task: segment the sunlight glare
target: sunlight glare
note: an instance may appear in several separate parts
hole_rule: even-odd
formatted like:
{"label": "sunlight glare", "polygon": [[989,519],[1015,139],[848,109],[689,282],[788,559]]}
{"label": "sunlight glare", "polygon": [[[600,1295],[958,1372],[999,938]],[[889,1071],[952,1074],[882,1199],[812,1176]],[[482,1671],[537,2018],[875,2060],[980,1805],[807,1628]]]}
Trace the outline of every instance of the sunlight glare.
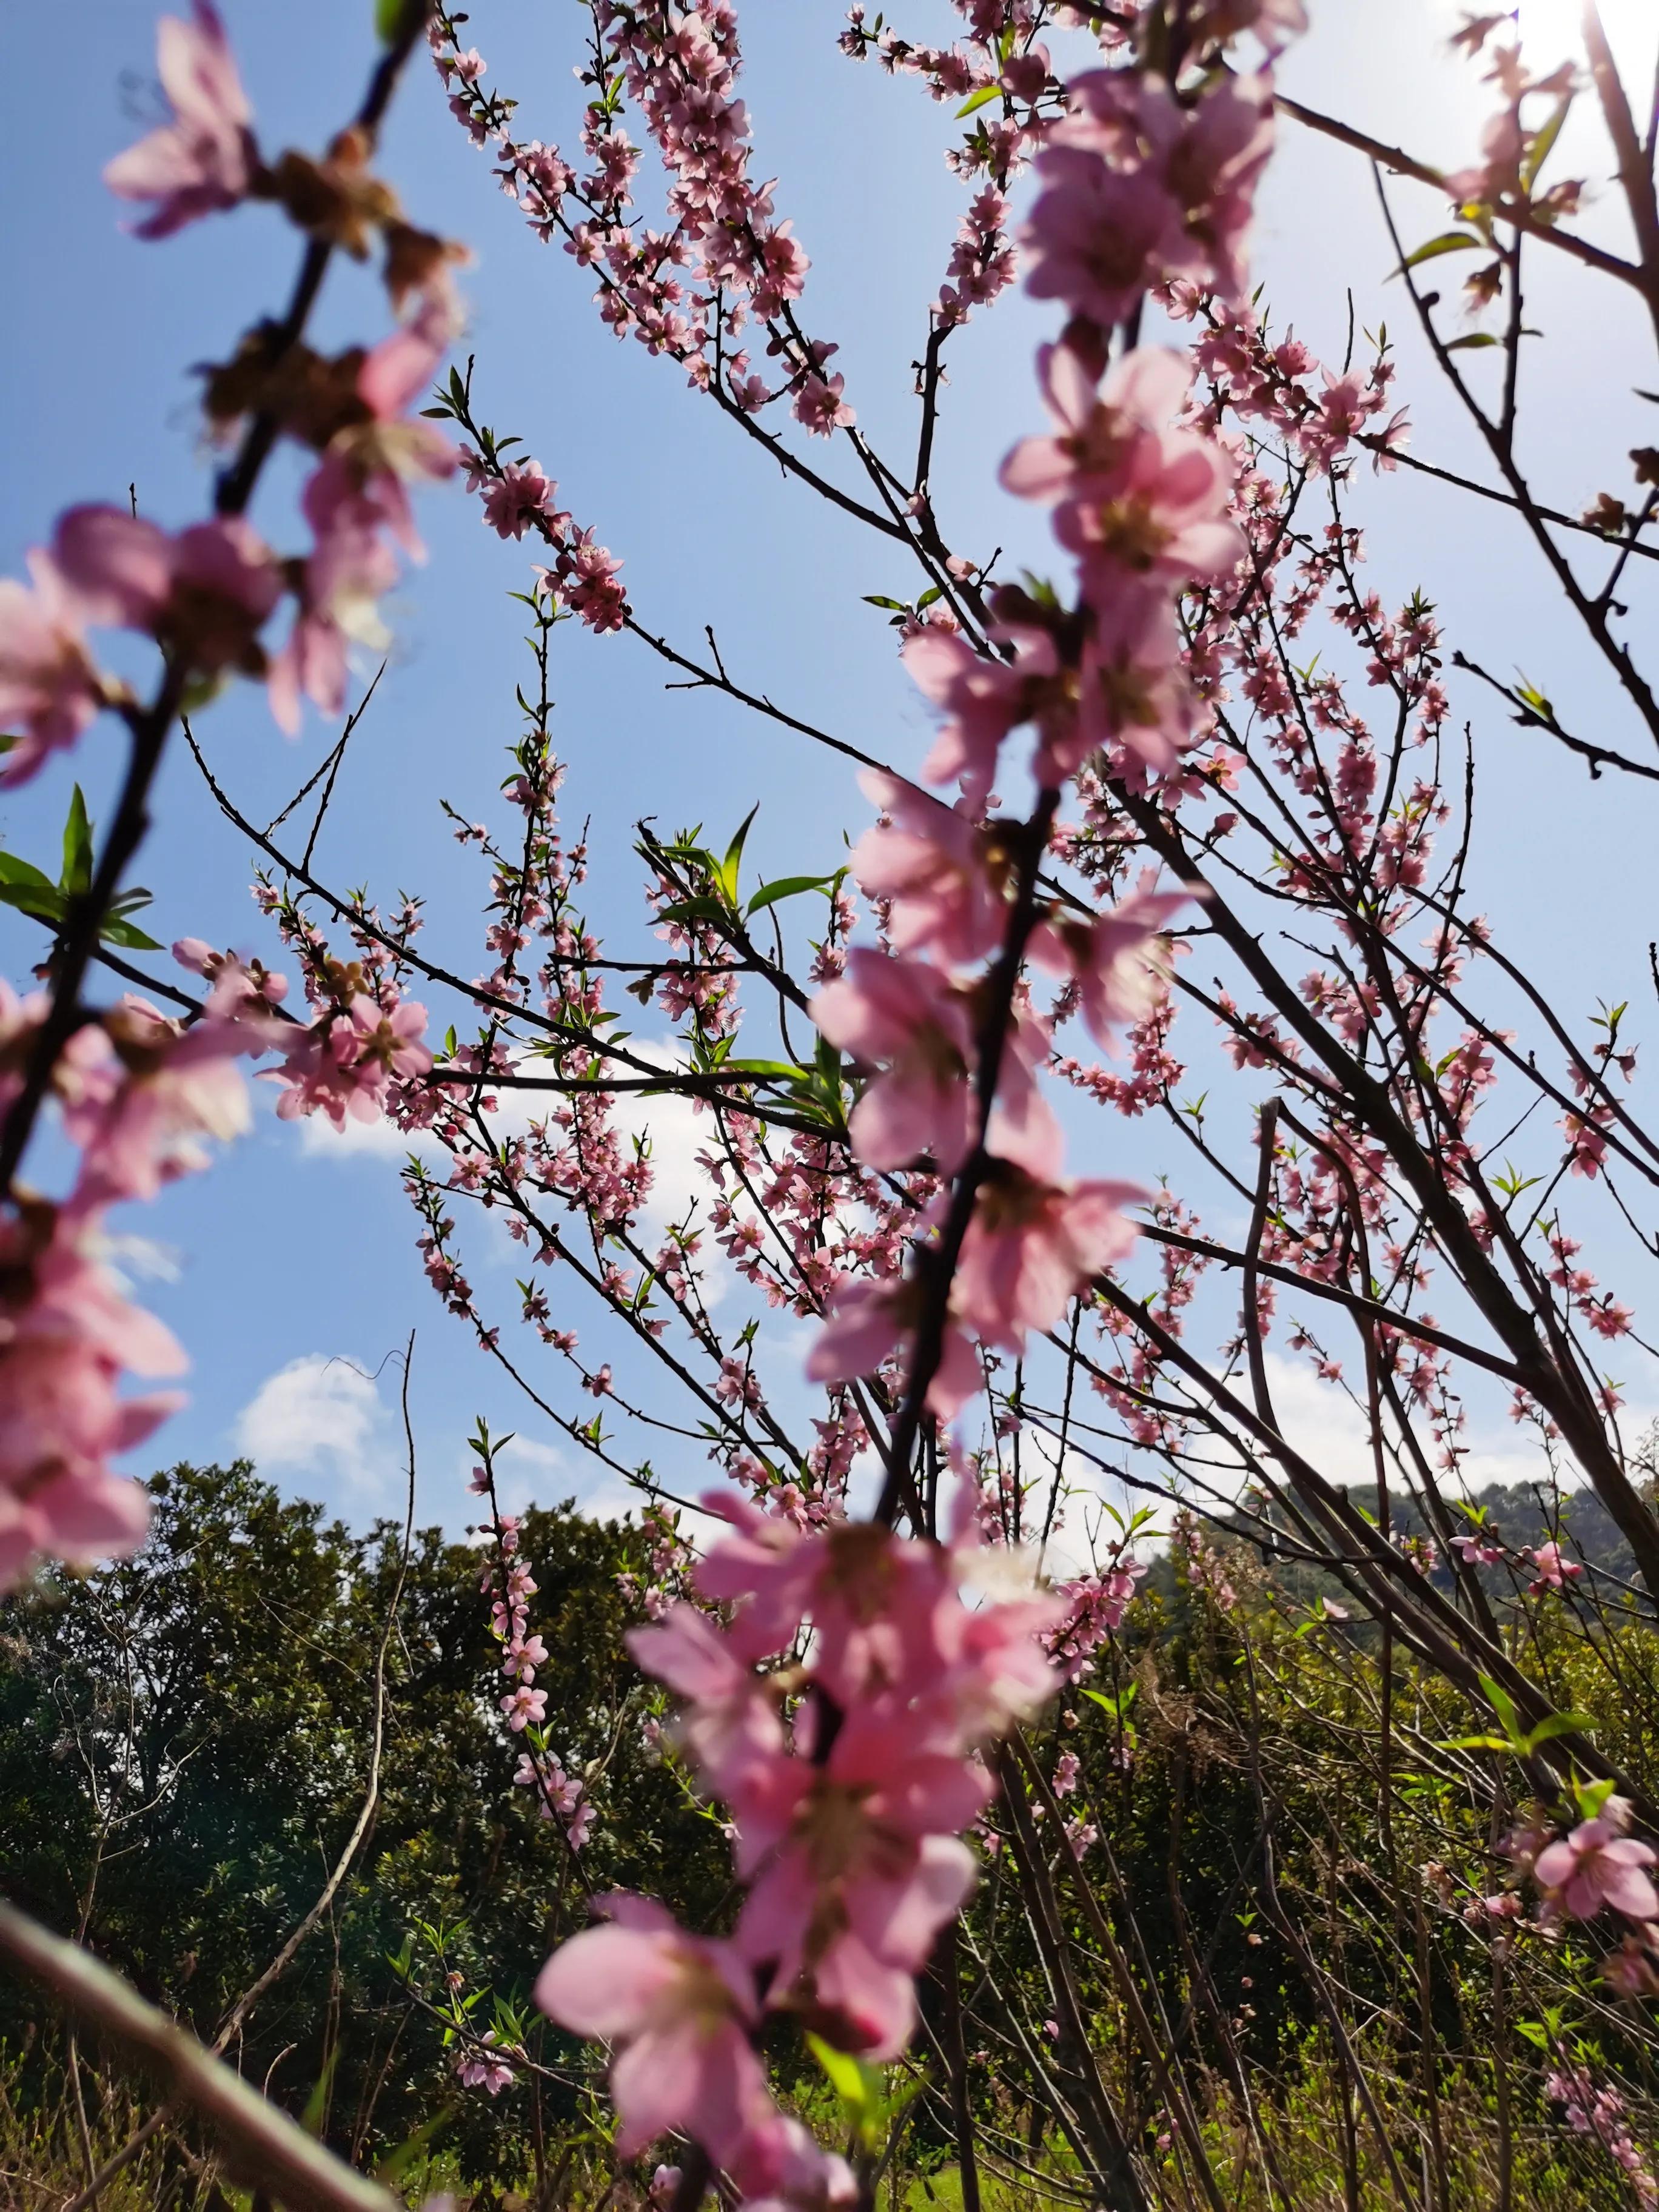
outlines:
{"label": "sunlight glare", "polygon": [[[1582,58],[1582,0],[1520,0],[1518,16],[1523,49],[1535,68],[1546,68],[1570,54]],[[1600,0],[1600,13],[1607,40],[1623,70],[1651,69],[1653,56],[1650,34],[1659,24],[1659,0]],[[1458,12],[1474,12],[1472,4]]]}

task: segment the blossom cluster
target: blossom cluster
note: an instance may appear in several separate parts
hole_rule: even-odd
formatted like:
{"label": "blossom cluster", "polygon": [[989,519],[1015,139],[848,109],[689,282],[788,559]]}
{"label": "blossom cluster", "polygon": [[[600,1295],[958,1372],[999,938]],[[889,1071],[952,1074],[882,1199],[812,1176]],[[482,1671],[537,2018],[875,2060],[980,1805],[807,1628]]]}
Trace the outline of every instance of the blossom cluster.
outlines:
{"label": "blossom cluster", "polygon": [[[1036,161],[1042,186],[1024,234],[1030,289],[1066,307],[1066,333],[1038,360],[1053,431],[1022,441],[1002,466],[1006,489],[1051,508],[1056,541],[1076,562],[1076,600],[1006,586],[992,595],[989,630],[975,639],[952,617],[914,624],[903,652],[907,667],[945,719],[921,774],[962,793],[954,808],[889,776],[868,780],[884,817],[853,854],[853,874],[884,913],[885,945],[856,949],[811,1007],[819,1028],[866,1075],[849,1128],[855,1157],[878,1170],[922,1165],[955,1182],[928,1217],[939,1239],[902,1278],[851,1277],[837,1285],[808,1373],[836,1382],[890,1364],[900,1376],[930,1304],[945,1303],[918,1383],[931,1413],[947,1420],[981,1385],[981,1360],[1052,1328],[1073,1295],[1128,1249],[1134,1233],[1124,1209],[1146,1194],[1126,1182],[1065,1178],[1060,1128],[1036,1080],[1050,1054],[1051,1025],[1035,1011],[1019,970],[1028,957],[1051,971],[1102,1043],[1149,1012],[1157,937],[1183,899],[1146,885],[1101,915],[1077,916],[1038,897],[1036,875],[1068,781],[1109,776],[1129,790],[1157,789],[1203,730],[1202,704],[1184,663],[1178,606],[1183,593],[1225,586],[1246,548],[1231,511],[1234,464],[1216,439],[1188,423],[1190,364],[1164,349],[1137,349],[1108,365],[1111,335],[1153,286],[1188,279],[1224,303],[1239,300],[1253,188],[1271,148],[1271,82],[1266,77],[1223,79],[1183,106],[1168,87],[1131,68],[1078,77]],[[1029,769],[1041,796],[1031,820],[1015,825],[989,813],[1013,731],[1034,730]]]}
{"label": "blossom cluster", "polygon": [[[1609,1987],[1627,1998],[1659,1994],[1659,1893],[1650,1872],[1659,1856],[1653,1846],[1628,1833],[1632,1808],[1605,1783],[1589,1796],[1578,1788],[1579,1810],[1588,1814],[1564,1833],[1552,1833],[1551,1824],[1540,1811],[1516,1826],[1501,1847],[1519,1876],[1530,1875],[1540,1893],[1535,1925],[1547,1929],[1566,1919],[1590,1923],[1609,1910],[1625,1923],[1618,1946],[1601,1960],[1601,1972]],[[1484,1912],[1497,1920],[1518,1920],[1521,1911],[1520,1893],[1512,1887],[1484,1901]]]}
{"label": "blossom cluster", "polygon": [[[596,1814],[581,1778],[568,1775],[561,1760],[547,1748],[543,1731],[547,1704],[546,1692],[536,1686],[536,1674],[550,1656],[543,1637],[529,1629],[528,1601],[538,1589],[532,1568],[520,1552],[521,1523],[517,1516],[498,1513],[478,1530],[487,1541],[479,1587],[490,1601],[490,1631],[501,1652],[500,1667],[505,1686],[497,1702],[507,1730],[524,1740],[514,1784],[534,1790],[539,1818],[560,1820],[573,1850],[586,1844]],[[478,1468],[472,1478],[475,1490],[489,1490],[487,1469]]]}
{"label": "blossom cluster", "polygon": [[521,539],[526,528],[533,529],[550,548],[552,561],[536,571],[538,586],[599,635],[622,629],[629,613],[625,590],[617,580],[622,562],[594,540],[593,531],[574,526],[570,514],[556,505],[557,488],[532,458],[519,461],[502,459],[503,449],[485,440],[478,451],[463,450],[462,462],[468,489],[482,495],[483,522],[502,538]]}
{"label": "blossom cluster", "polygon": [[[787,396],[796,419],[812,434],[828,435],[854,422],[842,374],[828,368],[836,345],[805,336],[794,318],[810,262],[789,222],[776,217],[772,185],[754,179],[746,107],[737,89],[741,62],[735,9],[726,0],[680,8],[659,0],[626,6],[607,3],[594,10],[597,33],[592,63],[582,78],[593,92],[582,122],[582,168],[540,140],[520,141],[511,128],[514,103],[483,90],[487,64],[475,49],[460,49],[456,21],[440,10],[431,27],[434,58],[457,118],[478,146],[494,146],[501,184],[544,242],[557,238],[579,266],[595,272],[599,313],[610,329],[684,365],[692,385],[749,416]],[[666,180],[666,230],[646,229],[631,214],[641,153],[627,136],[620,94],[636,105]],[[774,390],[740,341],[752,320],[766,331],[766,357],[782,375]]]}
{"label": "blossom cluster", "polygon": [[[153,204],[138,234],[156,239],[253,195],[277,198],[309,236],[362,255],[373,234],[385,242],[386,289],[406,321],[377,345],[325,357],[275,324],[251,330],[233,358],[207,370],[204,403],[210,432],[222,441],[255,418],[319,455],[299,501],[313,541],[305,555],[280,560],[236,511],[172,535],[117,508],[76,508],[61,519],[52,547],[30,554],[31,585],[0,585],[0,720],[21,732],[4,766],[9,783],[31,777],[52,750],[73,744],[100,707],[128,705],[131,695],[94,665],[86,633],[98,627],[132,628],[156,639],[175,670],[212,679],[232,669],[266,678],[278,722],[296,728],[302,695],[331,714],[343,704],[350,646],[386,642],[374,605],[397,577],[393,543],[418,553],[407,485],[447,477],[459,457],[440,431],[409,414],[459,325],[449,270],[458,249],[404,222],[394,194],[367,169],[368,145],[361,131],[342,133],[319,163],[291,151],[266,170],[252,146],[248,102],[211,0],[195,0],[194,21],[163,17],[158,38],[158,68],[173,118],[108,166],[106,182],[120,196]],[[287,642],[270,654],[259,635],[282,599],[292,593],[297,608]]]}
{"label": "blossom cluster", "polygon": [[1140,1580],[1148,1571],[1146,1565],[1120,1546],[1104,1568],[1056,1585],[1054,1595],[1065,1611],[1047,1642],[1048,1650],[1067,1683],[1079,1681],[1093,1672],[1093,1654],[1121,1626]]}
{"label": "blossom cluster", "polygon": [[[456,325],[447,272],[456,250],[404,222],[394,195],[368,172],[369,136],[348,131],[318,163],[294,152],[265,164],[222,25],[210,0],[194,0],[193,19],[162,18],[157,61],[171,118],[108,167],[106,181],[118,195],[149,204],[138,234],[157,239],[251,197],[276,200],[310,240],[361,254],[380,236],[392,304],[412,316],[378,345],[326,361],[273,324],[250,331],[234,361],[207,373],[206,413],[216,436],[258,419],[264,442],[289,434],[319,456],[300,502],[314,538],[306,556],[281,560],[244,516],[254,476],[240,461],[221,477],[216,515],[172,533],[135,512],[91,504],[68,509],[28,560],[29,582],[0,579],[0,722],[9,733],[0,782],[19,785],[77,743],[101,710],[115,710],[133,733],[127,808],[138,811],[165,732],[181,703],[237,674],[267,681],[278,720],[293,726],[302,691],[331,710],[343,702],[348,642],[373,625],[374,602],[397,573],[387,538],[416,547],[405,483],[448,474],[456,459],[444,439],[405,413]],[[17,1579],[39,1552],[78,1559],[132,1547],[145,1527],[144,1493],[112,1474],[110,1459],[148,1435],[176,1400],[119,1396],[123,1376],[177,1373],[184,1358],[165,1328],[127,1303],[106,1261],[108,1211],[207,1164],[204,1139],[234,1137],[249,1120],[238,1058],[280,1052],[281,1113],[377,1118],[392,1085],[425,1074],[424,1009],[368,986],[356,966],[330,975],[309,1025],[285,1013],[283,980],[185,939],[174,955],[210,985],[204,1004],[185,1023],[133,994],[100,1013],[0,990],[0,1105],[14,1158],[27,1143],[40,1104],[52,1103],[76,1158],[62,1194],[50,1199],[15,1181],[0,1200],[5,1286],[0,1298],[0,1588]],[[139,632],[159,648],[161,684],[151,705],[94,661],[89,634],[111,628]],[[290,593],[298,608],[287,642],[273,655],[261,633]]]}
{"label": "blossom cluster", "polygon": [[973,1858],[961,1836],[993,1794],[975,1747],[1043,1704],[1055,1680],[1037,1642],[1059,1608],[1042,1595],[969,1604],[976,1544],[964,1528],[949,1544],[901,1538],[878,1524],[842,1522],[808,1533],[723,1494],[704,1501],[734,1525],[696,1566],[696,1589],[717,1615],[684,1601],[629,1638],[634,1657],[684,1701],[678,1740],[699,1778],[728,1808],[744,1901],[729,1938],[690,1935],[659,1905],[624,1895],[606,1901],[611,1923],[578,1935],[555,1954],[538,1981],[538,2001],[566,2028],[610,2041],[621,2152],[630,2156],[670,2130],[689,2135],[744,2193],[804,2204],[839,2202],[852,2193],[851,2175],[773,2105],[753,2040],[767,2013],[791,2013],[838,2048],[878,2059],[901,2052],[915,2024],[915,1978],[973,1883]]}
{"label": "blossom cluster", "polygon": [[1641,2212],[1655,2212],[1659,2206],[1659,2181],[1632,2130],[1625,2098],[1610,2084],[1596,2085],[1586,2067],[1562,2052],[1546,2081],[1546,2094],[1564,2107],[1563,2116],[1572,2132],[1597,2141],[1628,2181]]}

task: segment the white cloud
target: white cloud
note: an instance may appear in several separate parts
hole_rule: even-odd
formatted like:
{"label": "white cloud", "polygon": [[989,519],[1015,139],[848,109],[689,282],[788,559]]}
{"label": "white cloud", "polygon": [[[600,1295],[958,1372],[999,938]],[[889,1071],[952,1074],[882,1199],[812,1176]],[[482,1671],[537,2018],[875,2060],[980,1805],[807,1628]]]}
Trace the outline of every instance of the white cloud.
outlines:
{"label": "white cloud", "polygon": [[391,1468],[386,1431],[386,1413],[374,1378],[344,1358],[313,1353],[295,1359],[267,1379],[236,1419],[236,1446],[264,1473],[329,1474],[355,1487],[377,1487]]}
{"label": "white cloud", "polygon": [[[1308,1364],[1269,1352],[1264,1358],[1269,1392],[1280,1436],[1329,1481],[1345,1486],[1375,1480],[1367,1419],[1339,1384],[1321,1380]],[[1238,1394],[1249,1401],[1247,1387]]]}
{"label": "white cloud", "polygon": [[341,1160],[364,1157],[401,1163],[412,1151],[424,1157],[439,1156],[441,1149],[428,1132],[405,1132],[384,1117],[369,1123],[349,1119],[343,1129],[337,1129],[326,1115],[318,1112],[301,1121],[298,1126],[301,1157]]}
{"label": "white cloud", "polygon": [[[1266,1361],[1273,1403],[1285,1439],[1332,1482],[1343,1486],[1374,1485],[1375,1470],[1366,1414],[1339,1385],[1321,1381],[1309,1366],[1269,1352]],[[1482,1421],[1473,1407],[1469,1425],[1462,1440],[1465,1449],[1459,1480],[1449,1486],[1454,1493],[1464,1486],[1474,1492],[1492,1484],[1511,1486],[1545,1480],[1547,1469],[1529,1431]],[[1400,1469],[1389,1461],[1389,1485],[1397,1491],[1402,1483]]]}

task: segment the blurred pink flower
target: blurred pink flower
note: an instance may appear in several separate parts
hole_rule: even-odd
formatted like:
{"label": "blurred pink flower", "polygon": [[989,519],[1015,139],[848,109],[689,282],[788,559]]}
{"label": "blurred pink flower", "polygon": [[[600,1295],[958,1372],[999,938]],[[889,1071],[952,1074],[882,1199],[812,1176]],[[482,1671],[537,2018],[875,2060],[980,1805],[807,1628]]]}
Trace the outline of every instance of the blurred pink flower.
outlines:
{"label": "blurred pink flower", "polygon": [[1608,1904],[1632,1918],[1647,1923],[1659,1916],[1659,1893],[1644,1869],[1655,1863],[1655,1850],[1640,1840],[1620,1835],[1610,1820],[1600,1816],[1580,1824],[1571,1834],[1549,1844],[1538,1855],[1534,1871],[1540,1887],[1557,1894],[1566,1911],[1577,1919],[1590,1919]]}
{"label": "blurred pink flower", "polygon": [[155,203],[151,213],[134,227],[138,236],[152,239],[168,235],[203,216],[234,206],[246,193],[257,155],[249,126],[252,114],[219,15],[210,0],[194,0],[194,22],[164,15],[157,28],[157,71],[173,112],[173,119],[112,160],[103,171],[106,185],[118,197]]}
{"label": "blurred pink flower", "polygon": [[717,2165],[728,2166],[780,2125],[749,2033],[757,2019],[752,1977],[732,1944],[686,1933],[664,1907],[643,1898],[619,1893],[605,1901],[611,1924],[580,1932],[553,1954],[535,1984],[537,2002],[555,2021],[575,2033],[614,2044],[610,2083],[619,2118],[617,2151],[629,2159],[671,2130],[685,2130],[704,2145]]}
{"label": "blurred pink flower", "polygon": [[52,751],[73,745],[100,709],[103,698],[103,684],[86,647],[84,610],[48,556],[36,549],[27,556],[31,580],[27,586],[12,578],[0,578],[0,726],[18,738],[5,755],[0,785],[14,786],[30,779]]}
{"label": "blurred pink flower", "polygon": [[963,1243],[954,1291],[963,1325],[987,1343],[1021,1353],[1028,1332],[1045,1332],[1060,1317],[1070,1297],[1101,1268],[1127,1253],[1138,1232],[1121,1208],[1144,1200],[1147,1194],[1137,1185],[1097,1179],[1057,1186],[1038,1181],[1012,1164],[998,1164],[981,1189],[978,1205]]}
{"label": "blurred pink flower", "polygon": [[866,770],[860,787],[890,818],[866,832],[850,854],[851,872],[867,895],[888,902],[888,938],[900,954],[927,951],[949,965],[963,965],[1000,945],[1009,914],[993,835],[904,780],[881,771]]}

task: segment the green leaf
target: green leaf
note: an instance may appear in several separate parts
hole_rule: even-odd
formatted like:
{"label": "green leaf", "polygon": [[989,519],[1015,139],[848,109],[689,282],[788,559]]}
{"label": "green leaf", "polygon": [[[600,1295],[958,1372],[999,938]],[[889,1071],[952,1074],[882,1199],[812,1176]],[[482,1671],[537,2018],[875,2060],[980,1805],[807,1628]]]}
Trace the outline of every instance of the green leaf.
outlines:
{"label": "green leaf", "polygon": [[409,10],[410,0],[374,0],[374,26],[377,37],[384,43],[390,44],[397,38]]}
{"label": "green leaf", "polygon": [[808,877],[797,876],[778,879],[758,890],[749,902],[745,913],[748,917],[782,900],[811,890],[823,888],[835,879],[830,876]]}
{"label": "green leaf", "polygon": [[132,924],[116,916],[107,916],[100,932],[100,940],[125,950],[155,952],[162,949],[158,942]]}
{"label": "green leaf", "polygon": [[982,87],[970,96],[956,112],[956,119],[963,119],[987,105],[1000,95],[1001,89],[1000,82],[994,82]]}
{"label": "green leaf", "polygon": [[47,889],[57,894],[58,886],[37,867],[16,856],[0,852],[0,883],[25,887]]}
{"label": "green leaf", "polygon": [[735,1072],[781,1081],[799,1082],[809,1079],[810,1071],[797,1065],[763,1059],[727,1059],[722,1064],[724,1072]]}
{"label": "green leaf", "polygon": [[56,924],[61,921],[64,909],[62,896],[56,888],[43,880],[42,888],[29,884],[15,884],[0,881],[0,903],[15,908],[43,921]]}
{"label": "green leaf", "polygon": [[1493,347],[1500,343],[1496,336],[1489,332],[1479,331],[1460,337],[1447,343],[1444,349],[1448,353]]}
{"label": "green leaf", "polygon": [[877,594],[862,595],[863,603],[871,605],[884,611],[903,614],[908,611],[905,604],[885,595]]}
{"label": "green leaf", "polygon": [[1594,1717],[1583,1712],[1575,1711],[1549,1715],[1529,1732],[1525,1740],[1528,1753],[1545,1741],[1564,1735],[1586,1733],[1595,1727]]}
{"label": "green leaf", "polygon": [[63,868],[58,887],[66,896],[84,893],[91,885],[93,872],[92,827],[88,819],[84,796],[77,782],[74,788],[63,835]]}
{"label": "green leaf", "polygon": [[1551,116],[1535,135],[1519,173],[1523,191],[1529,193],[1559,135],[1572,101],[1573,94],[1569,90],[1559,101]]}
{"label": "green leaf", "polygon": [[422,2154],[454,2114],[456,2105],[453,2100],[443,2105],[437,2112],[415,2130],[404,2142],[386,2154],[375,2168],[375,2179],[390,2186],[395,2185],[404,2172]]}
{"label": "green leaf", "polygon": [[1521,1735],[1518,1711],[1510,1695],[1492,1678],[1482,1673],[1478,1678],[1482,1690],[1511,1741],[1518,1741]]}
{"label": "green leaf", "polygon": [[697,920],[724,921],[730,919],[727,908],[718,900],[710,896],[695,896],[657,909],[656,920],[671,923]]}
{"label": "green leaf", "polygon": [[1397,276],[1429,260],[1449,253],[1481,247],[1483,242],[1474,234],[1468,232],[1454,230],[1442,234],[1431,239],[1407,256],[1393,275]]}
{"label": "green leaf", "polygon": [[836,2093],[852,2112],[858,2113],[871,2101],[871,2069],[854,2056],[840,2051],[813,2033],[808,2032],[805,2039]]}
{"label": "green leaf", "polygon": [[309,2134],[319,2137],[327,2106],[330,2090],[342,2047],[337,2045],[328,2055],[309,2094],[301,2117],[301,2126]]}
{"label": "green leaf", "polygon": [[719,880],[732,908],[736,909],[738,903],[738,888],[742,855],[747,836],[758,810],[757,801],[735,833],[717,872]]}
{"label": "green leaf", "polygon": [[1113,1695],[1080,1685],[1082,1694],[1100,1706],[1115,1719],[1122,1719],[1137,1695],[1138,1684],[1132,1682],[1126,1686],[1121,1695]]}

